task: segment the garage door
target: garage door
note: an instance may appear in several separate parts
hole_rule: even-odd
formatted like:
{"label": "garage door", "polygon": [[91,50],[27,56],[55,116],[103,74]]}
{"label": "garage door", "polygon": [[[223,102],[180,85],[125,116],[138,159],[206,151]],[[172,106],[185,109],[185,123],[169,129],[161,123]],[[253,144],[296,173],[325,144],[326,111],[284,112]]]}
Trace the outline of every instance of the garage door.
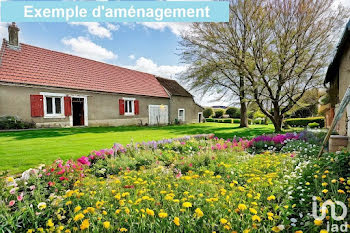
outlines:
{"label": "garage door", "polygon": [[163,125],[168,124],[168,105],[149,105],[149,125],[156,125],[160,124]]}

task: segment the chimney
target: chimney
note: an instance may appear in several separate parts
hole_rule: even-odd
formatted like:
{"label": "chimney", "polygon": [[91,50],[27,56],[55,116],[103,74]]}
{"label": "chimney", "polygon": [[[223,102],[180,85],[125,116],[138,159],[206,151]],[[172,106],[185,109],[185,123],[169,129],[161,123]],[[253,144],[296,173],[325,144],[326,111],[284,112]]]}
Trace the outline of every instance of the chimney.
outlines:
{"label": "chimney", "polygon": [[19,28],[17,26],[15,22],[12,22],[12,24],[8,26],[9,42],[9,44],[15,46],[19,46],[18,37]]}

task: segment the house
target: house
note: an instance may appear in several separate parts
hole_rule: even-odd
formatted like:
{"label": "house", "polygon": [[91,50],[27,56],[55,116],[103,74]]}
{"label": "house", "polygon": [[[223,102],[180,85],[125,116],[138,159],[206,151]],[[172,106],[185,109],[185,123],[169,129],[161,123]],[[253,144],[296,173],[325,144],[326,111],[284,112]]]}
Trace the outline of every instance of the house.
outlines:
{"label": "house", "polygon": [[[347,89],[350,85],[350,20],[346,26],[346,27],[342,37],[338,45],[337,50],[332,62],[328,68],[326,76],[324,83],[327,84],[329,83],[329,90],[330,108],[327,114],[327,118],[328,124],[334,117],[334,113],[336,113],[339,107],[340,102],[343,98]],[[350,107],[349,105],[346,111],[337,125],[336,130],[341,136],[350,136]]]}
{"label": "house", "polygon": [[201,121],[202,107],[195,103],[192,95],[188,92],[175,81],[157,77],[153,75],[120,67],[30,45],[19,43],[18,36],[19,28],[13,23],[8,27],[9,33],[9,40],[3,40],[0,55],[0,116],[16,116],[25,121],[35,122],[38,127],[102,126],[110,126],[146,124],[152,125],[173,123],[177,121],[185,123],[195,123]]}

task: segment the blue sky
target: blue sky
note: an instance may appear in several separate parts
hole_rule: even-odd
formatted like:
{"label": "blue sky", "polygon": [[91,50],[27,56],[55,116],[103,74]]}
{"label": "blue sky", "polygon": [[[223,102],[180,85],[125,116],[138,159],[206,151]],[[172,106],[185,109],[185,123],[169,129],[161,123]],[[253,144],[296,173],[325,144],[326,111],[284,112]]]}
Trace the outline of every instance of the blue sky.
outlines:
{"label": "blue sky", "polygon": [[[183,23],[130,23],[126,24],[120,23],[94,23],[18,23],[20,30],[20,42],[54,50],[69,53],[80,56],[150,73],[168,78],[176,78],[177,73],[186,70],[186,65],[181,63],[180,58],[177,54],[179,46],[180,33],[188,29],[189,24]],[[211,102],[210,95],[203,97],[195,95],[196,101],[202,105],[225,104],[220,101]],[[0,23],[0,36],[7,38],[7,23]],[[350,7],[350,0],[335,0],[346,5]]]}

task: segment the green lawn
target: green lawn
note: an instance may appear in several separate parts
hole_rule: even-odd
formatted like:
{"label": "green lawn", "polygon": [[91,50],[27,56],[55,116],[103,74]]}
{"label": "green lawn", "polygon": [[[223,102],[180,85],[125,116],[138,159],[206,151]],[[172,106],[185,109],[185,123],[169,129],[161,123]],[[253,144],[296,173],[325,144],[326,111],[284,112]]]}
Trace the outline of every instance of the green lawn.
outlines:
{"label": "green lawn", "polygon": [[8,170],[11,173],[18,173],[32,167],[35,167],[42,163],[49,163],[58,158],[66,159],[73,158],[77,158],[83,155],[87,155],[90,151],[107,148],[111,148],[114,142],[125,144],[130,143],[131,140],[138,142],[168,138],[172,138],[189,135],[208,133],[215,133],[218,137],[229,138],[235,135],[241,137],[249,137],[266,133],[272,133],[274,130],[273,125],[256,125],[252,126],[248,129],[239,128],[239,124],[207,123],[202,124],[197,124],[174,126],[152,127],[139,127],[135,126],[119,127],[72,128],[56,129],[46,129],[10,132],[0,132],[0,154],[1,158],[0,167],[0,171]]}

